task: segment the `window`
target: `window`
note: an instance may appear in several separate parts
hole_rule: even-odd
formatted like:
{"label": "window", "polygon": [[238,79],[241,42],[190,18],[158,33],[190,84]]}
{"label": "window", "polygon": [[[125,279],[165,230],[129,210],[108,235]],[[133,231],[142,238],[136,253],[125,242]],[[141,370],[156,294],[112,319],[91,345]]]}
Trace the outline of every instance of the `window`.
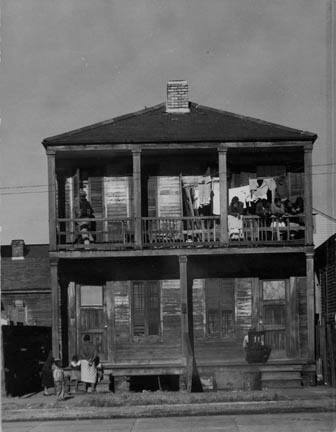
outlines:
{"label": "window", "polygon": [[156,281],[148,281],[134,282],[132,289],[132,312],[133,334],[135,336],[146,336],[159,335],[160,331],[160,298],[159,283]]}
{"label": "window", "polygon": [[234,331],[234,284],[232,279],[207,279],[205,282],[206,306],[207,335],[210,337],[226,337],[232,335]]}
{"label": "window", "polygon": [[103,306],[103,290],[102,286],[84,285],[81,286],[80,295],[80,303],[82,307],[99,306]]}

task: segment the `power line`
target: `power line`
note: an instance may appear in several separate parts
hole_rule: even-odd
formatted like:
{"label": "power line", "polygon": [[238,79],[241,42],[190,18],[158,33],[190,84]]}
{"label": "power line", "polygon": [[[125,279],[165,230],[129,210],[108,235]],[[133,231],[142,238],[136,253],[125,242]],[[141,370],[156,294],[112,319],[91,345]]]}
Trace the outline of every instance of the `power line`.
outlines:
{"label": "power line", "polygon": [[22,185],[10,186],[6,186],[0,187],[0,190],[20,189],[31,188],[44,187],[48,187],[48,184],[40,184],[38,185]]}
{"label": "power line", "polygon": [[313,212],[314,211],[320,214],[330,220],[334,222],[336,222],[336,218],[327,214],[327,213],[321,211],[315,208],[313,208]]}
{"label": "power line", "polygon": [[16,192],[0,193],[0,196],[17,195],[28,194],[32,194],[47,193],[50,191],[48,190],[44,191],[28,191]]}

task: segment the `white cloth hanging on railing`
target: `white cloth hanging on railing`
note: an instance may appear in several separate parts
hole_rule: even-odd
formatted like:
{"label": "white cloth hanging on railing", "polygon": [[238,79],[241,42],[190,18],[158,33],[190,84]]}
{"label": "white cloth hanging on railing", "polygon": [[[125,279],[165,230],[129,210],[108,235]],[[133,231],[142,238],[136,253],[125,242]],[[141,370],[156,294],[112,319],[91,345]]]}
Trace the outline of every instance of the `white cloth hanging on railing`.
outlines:
{"label": "white cloth hanging on railing", "polygon": [[247,203],[251,202],[251,199],[250,186],[248,185],[244,186],[242,186],[229,189],[229,203],[231,203],[233,197],[237,196],[239,200],[239,201],[243,203],[244,209],[245,207],[246,209]]}
{"label": "white cloth hanging on railing", "polygon": [[242,238],[243,236],[243,219],[230,215],[228,215],[228,226],[229,238],[232,240],[237,240]]}
{"label": "white cloth hanging on railing", "polygon": [[219,184],[219,180],[214,180],[212,181],[213,203],[213,214],[216,215],[220,215],[220,203]]}
{"label": "white cloth hanging on railing", "polygon": [[199,201],[199,206],[207,205],[210,203],[211,199],[211,180],[210,176],[205,176],[203,182],[199,183],[198,187],[198,191],[199,197],[198,195]]}

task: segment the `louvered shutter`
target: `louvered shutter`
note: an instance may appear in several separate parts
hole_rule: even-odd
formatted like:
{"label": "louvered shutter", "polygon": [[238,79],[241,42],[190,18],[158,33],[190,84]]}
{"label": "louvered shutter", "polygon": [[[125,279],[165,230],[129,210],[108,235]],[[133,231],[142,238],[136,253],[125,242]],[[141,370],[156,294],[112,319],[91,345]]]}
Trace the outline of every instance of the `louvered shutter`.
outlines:
{"label": "louvered shutter", "polygon": [[[88,182],[89,200],[93,209],[95,218],[98,219],[104,217],[103,192],[103,177],[89,177]],[[98,220],[95,223],[96,226],[95,229],[96,242],[103,242],[103,223]]]}
{"label": "louvered shutter", "polygon": [[105,215],[109,220],[107,228],[108,230],[108,241],[114,243],[119,243],[124,241],[126,230],[129,231],[131,228],[130,223],[126,221],[127,218],[132,217],[133,212],[132,185],[132,179],[129,177],[104,177],[104,187]]}
{"label": "louvered shutter", "polygon": [[147,299],[148,321],[148,335],[159,335],[160,315],[160,304],[159,285],[159,281],[146,281],[147,295]]}
{"label": "louvered shutter", "polygon": [[133,282],[133,297],[132,301],[133,311],[133,336],[145,336],[145,288],[143,282]]}

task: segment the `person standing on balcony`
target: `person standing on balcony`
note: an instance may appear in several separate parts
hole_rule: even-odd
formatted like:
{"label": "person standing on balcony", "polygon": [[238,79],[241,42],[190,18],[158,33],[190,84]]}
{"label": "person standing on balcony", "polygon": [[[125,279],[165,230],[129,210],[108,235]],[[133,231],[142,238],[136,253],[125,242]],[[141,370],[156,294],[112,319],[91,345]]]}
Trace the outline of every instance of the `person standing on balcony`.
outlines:
{"label": "person standing on balcony", "polygon": [[[90,219],[94,218],[94,212],[92,207],[90,203],[86,197],[86,193],[82,188],[79,193],[80,198],[79,201],[79,207],[76,213],[76,218],[85,219]],[[83,222],[79,222],[79,229],[80,233],[78,238],[77,238],[76,242],[87,244],[94,241],[93,235],[92,235],[91,231],[95,231],[95,223],[87,220],[83,220]]]}

